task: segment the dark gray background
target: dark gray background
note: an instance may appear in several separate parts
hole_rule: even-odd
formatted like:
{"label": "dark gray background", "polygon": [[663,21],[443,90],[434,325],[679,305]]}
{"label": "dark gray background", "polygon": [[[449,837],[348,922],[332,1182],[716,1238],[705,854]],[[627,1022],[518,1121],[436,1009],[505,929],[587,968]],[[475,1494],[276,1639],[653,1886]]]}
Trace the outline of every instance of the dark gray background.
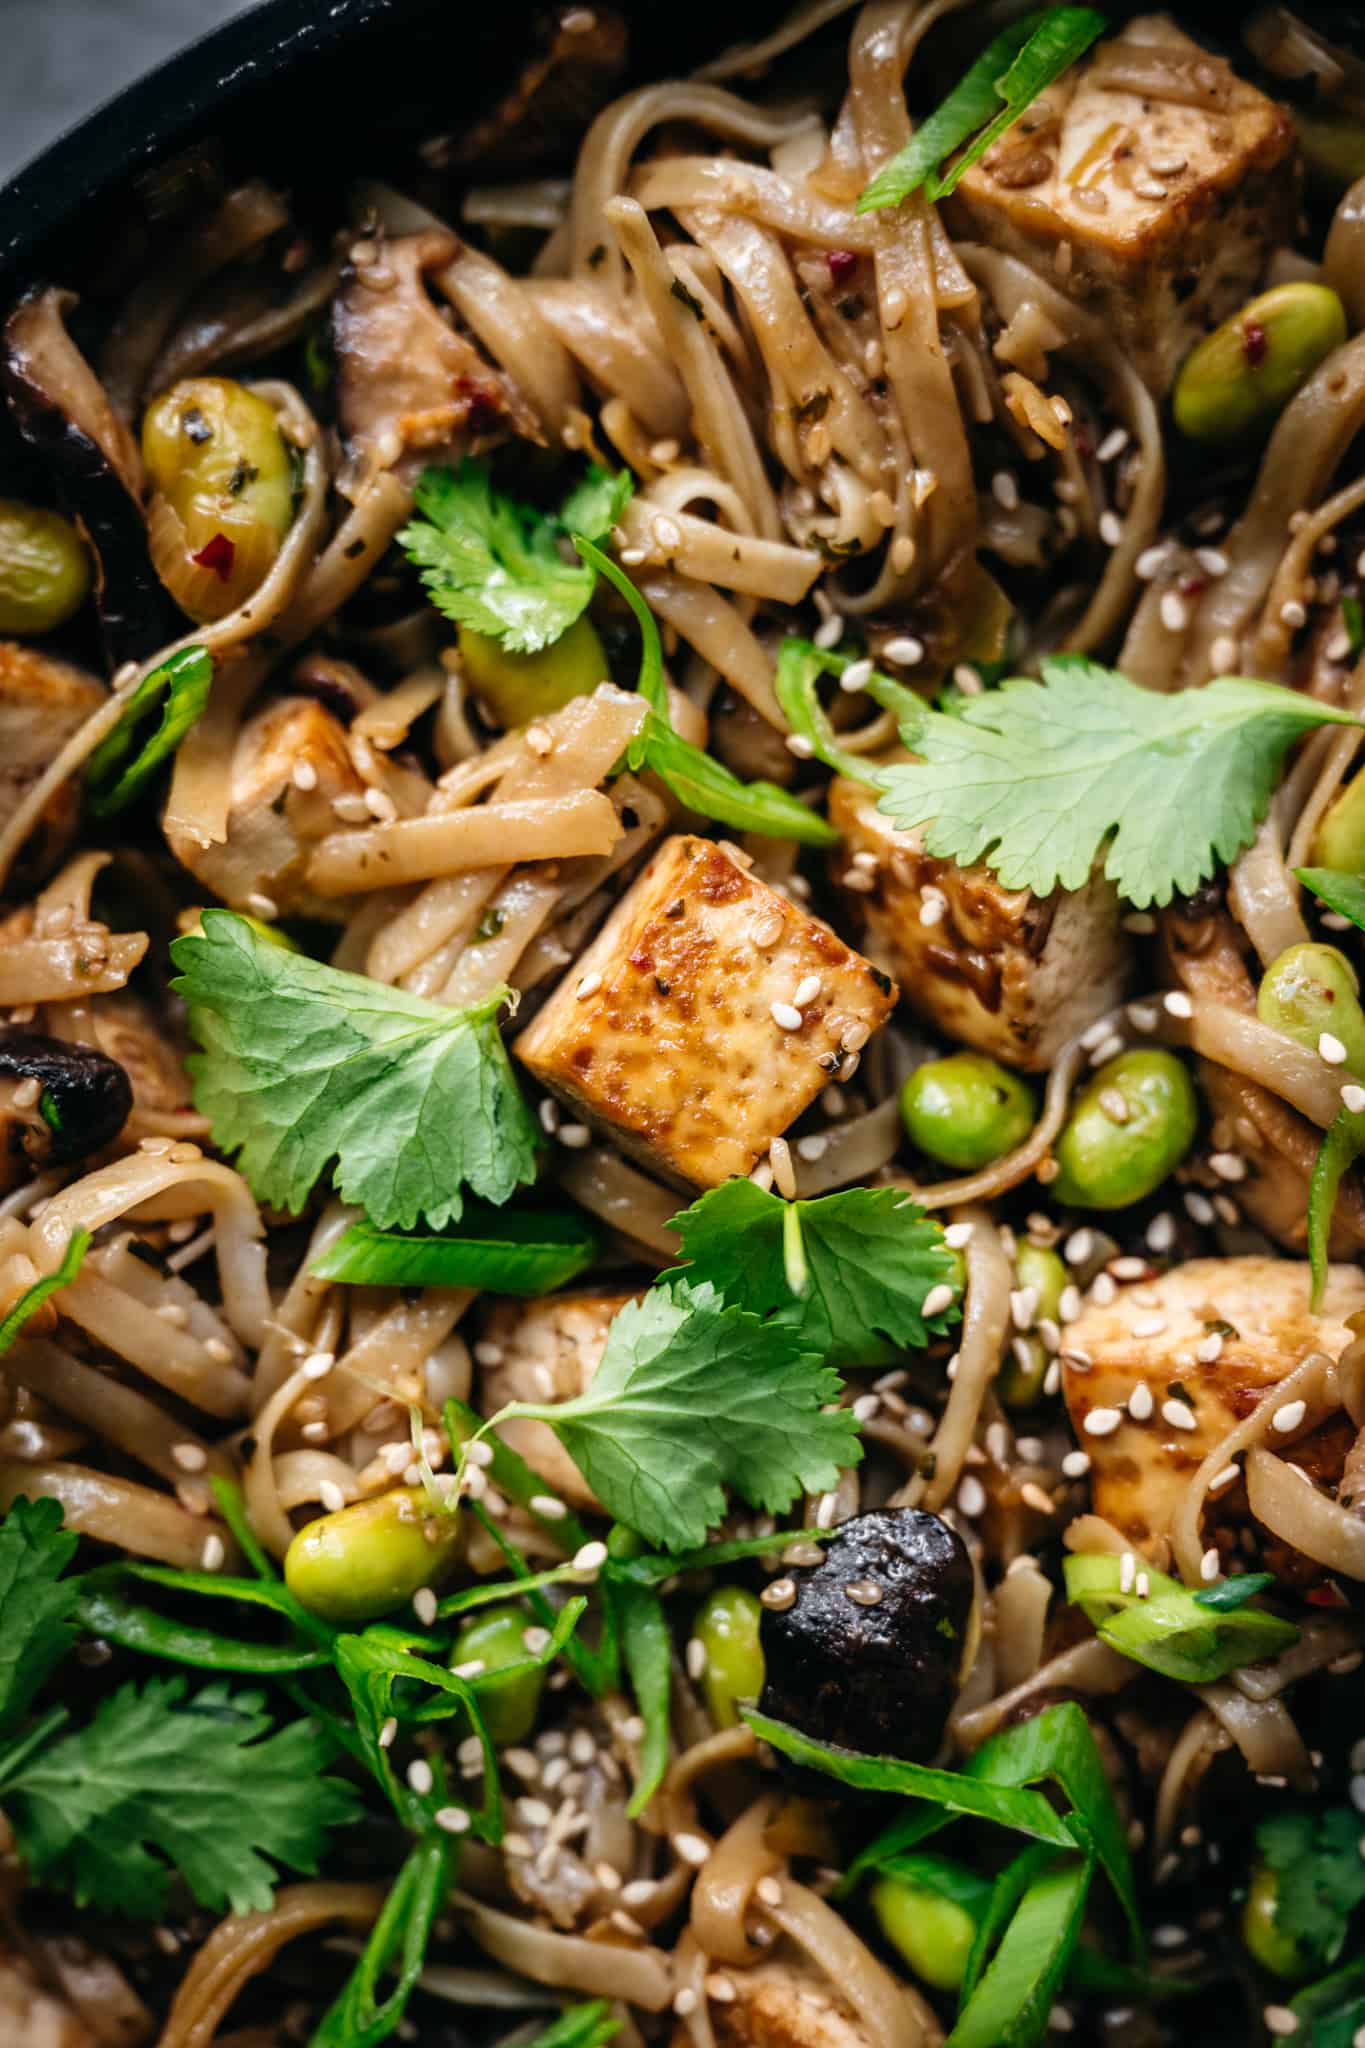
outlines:
{"label": "dark gray background", "polygon": [[243,10],[249,0],[0,0],[0,181],[70,125],[165,56]]}

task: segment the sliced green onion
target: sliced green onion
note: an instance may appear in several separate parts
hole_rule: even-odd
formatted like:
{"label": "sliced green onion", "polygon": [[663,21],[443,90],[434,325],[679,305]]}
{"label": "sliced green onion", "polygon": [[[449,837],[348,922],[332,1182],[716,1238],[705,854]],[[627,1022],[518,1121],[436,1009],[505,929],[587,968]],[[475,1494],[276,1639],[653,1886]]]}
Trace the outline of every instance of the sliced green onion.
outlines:
{"label": "sliced green onion", "polygon": [[1093,1855],[1073,1855],[1032,1876],[1005,1928],[997,1950],[965,2002],[946,2048],[1033,2048],[1045,2035],[1048,2019],[1078,1940],[1094,1865]]}
{"label": "sliced green onion", "polygon": [[1299,1640],[1299,1628],[1279,1616],[1242,1604],[1219,1610],[1162,1573],[1144,1567],[1149,1592],[1142,1598],[1122,1587],[1120,1558],[1111,1555],[1077,1554],[1067,1558],[1064,1566],[1068,1597],[1083,1607],[1104,1643],[1148,1668],[1185,1683],[1210,1683],[1247,1664],[1270,1658]]}
{"label": "sliced green onion", "polygon": [[[133,693],[116,725],[92,752],[86,770],[87,799],[94,816],[103,818],[125,809],[163,762],[173,754],[205,709],[213,679],[213,658],[201,647],[180,649],[145,677]],[[155,730],[142,738],[147,720],[160,702],[161,718]]]}
{"label": "sliced green onion", "polygon": [[1217,1583],[1200,1589],[1192,1594],[1196,1605],[1218,1612],[1233,1612],[1255,1596],[1270,1589],[1275,1583],[1273,1573],[1251,1573],[1231,1576]]}
{"label": "sliced green onion", "polygon": [[[855,656],[819,648],[811,642],[789,636],[779,651],[775,683],[777,697],[796,735],[804,739],[818,760],[839,774],[879,790],[886,786],[884,774],[863,758],[842,747],[818,696],[818,684],[822,676],[841,677],[855,663]],[[903,735],[910,733],[924,717],[925,705],[912,690],[875,670],[861,687],[864,693],[883,709],[893,711],[900,720]]]}
{"label": "sliced green onion", "polygon": [[365,1219],[354,1224],[326,1250],[310,1269],[320,1277],[351,1284],[390,1286],[471,1288],[524,1297],[541,1296],[567,1283],[592,1265],[600,1253],[600,1235],[585,1218],[572,1212],[500,1208],[468,1201],[457,1228],[440,1234],[411,1234],[381,1230]]}
{"label": "sliced green onion", "polygon": [[40,1278],[29,1287],[0,1322],[0,1357],[8,1351],[30,1319],[53,1294],[74,1280],[80,1269],[91,1241],[89,1232],[81,1227],[72,1232],[57,1268],[51,1273]]}
{"label": "sliced green onion", "polygon": [[623,1660],[645,1731],[640,1746],[640,1773],[626,1813],[633,1820],[645,1809],[661,1782],[669,1760],[671,1668],[671,1638],[660,1595],[649,1587],[609,1580],[604,1590],[606,1599],[614,1606]]}

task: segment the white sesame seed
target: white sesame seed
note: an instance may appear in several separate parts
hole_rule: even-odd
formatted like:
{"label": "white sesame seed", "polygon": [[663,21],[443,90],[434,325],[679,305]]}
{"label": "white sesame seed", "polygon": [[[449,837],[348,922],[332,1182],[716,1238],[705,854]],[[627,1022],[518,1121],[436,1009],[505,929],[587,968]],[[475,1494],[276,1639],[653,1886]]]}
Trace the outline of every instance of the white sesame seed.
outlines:
{"label": "white sesame seed", "polygon": [[1125,1594],[1132,1591],[1136,1573],[1136,1560],[1132,1552],[1123,1552],[1120,1563],[1120,1591]]}
{"label": "white sesame seed", "polygon": [[558,1128],[560,1117],[558,1104],[551,1097],[544,1097],[539,1104],[537,1112],[541,1125],[546,1134],[553,1136]]}
{"label": "white sesame seed", "polygon": [[476,1658],[451,1666],[452,1675],[465,1680],[470,1680],[484,1675],[487,1668],[486,1659]]}
{"label": "white sesame seed", "polygon": [[1278,2037],[1288,2037],[1297,2033],[1300,2028],[1299,2018],[1288,2008],[1280,2005],[1268,2004],[1263,2011],[1263,2019],[1268,2031]]}
{"label": "white sesame seed", "polygon": [[1200,1576],[1205,1583],[1213,1583],[1221,1574],[1221,1558],[1217,1547],[1211,1547],[1202,1554],[1200,1565]]}
{"label": "white sesame seed", "polygon": [[804,1020],[801,1011],[788,1002],[777,1001],[770,1004],[770,1013],[775,1024],[783,1031],[794,1032],[801,1028]]}
{"label": "white sesame seed", "polygon": [[924,643],[912,635],[899,635],[886,642],[881,651],[882,659],[895,667],[914,667],[923,660],[925,652]]}
{"label": "white sesame seed", "polygon": [[1183,991],[1175,990],[1166,993],[1163,998],[1163,1006],[1168,1014],[1179,1019],[1190,1019],[1193,1014],[1193,1005],[1190,996]]}
{"label": "white sesame seed", "polygon": [[1134,1582],[1134,1590],[1138,1599],[1145,1600],[1150,1596],[1150,1578],[1146,1572],[1139,1572]]}
{"label": "white sesame seed", "polygon": [[1083,1311],[1083,1302],[1080,1290],[1073,1282],[1063,1289],[1058,1305],[1058,1313],[1060,1322],[1065,1325],[1077,1320]]}
{"label": "white sesame seed", "polygon": [[1097,460],[1102,463],[1107,463],[1117,458],[1129,446],[1130,436],[1127,430],[1120,426],[1112,429],[1101,442],[1097,450]]}
{"label": "white sesame seed", "polygon": [[1111,1274],[1103,1272],[1096,1276],[1089,1290],[1089,1298],[1093,1304],[1104,1307],[1111,1305],[1116,1300],[1118,1291],[1117,1283]]}
{"label": "white sesame seed", "polygon": [[948,1226],[944,1232],[944,1242],[950,1249],[964,1249],[970,1243],[975,1226],[970,1222],[960,1222]]}
{"label": "white sesame seed", "polygon": [[588,1126],[580,1123],[562,1124],[556,1135],[558,1143],[569,1149],[586,1149],[591,1142],[591,1132]]}
{"label": "white sesame seed", "polygon": [[1103,1066],[1123,1052],[1123,1041],[1117,1033],[1110,1033],[1090,1055],[1090,1066],[1097,1068]]}
{"label": "white sesame seed", "polygon": [[1223,1334],[1216,1331],[1203,1338],[1195,1347],[1195,1357],[1201,1363],[1215,1363],[1221,1354],[1224,1342]]}
{"label": "white sesame seed", "polygon": [[799,759],[812,759],[815,751],[813,742],[802,734],[791,734],[786,737],[785,743],[787,750]]}
{"label": "white sesame seed", "polygon": [[379,1746],[386,1749],[391,1746],[397,1734],[398,1724],[396,1717],[390,1716],[384,1722],[380,1730],[378,1738]]}
{"label": "white sesame seed", "polygon": [[346,1505],[346,1496],[339,1484],[331,1480],[322,1480],[318,1487],[318,1500],[323,1509],[330,1513],[338,1512]]}
{"label": "white sesame seed", "polygon": [[316,789],[318,784],[318,772],[313,763],[301,757],[294,761],[291,770],[291,780],[295,788],[302,792],[307,793]]}
{"label": "white sesame seed", "polygon": [[1139,580],[1146,582],[1154,580],[1164,566],[1171,552],[1171,543],[1163,542],[1150,547],[1140,554],[1135,565],[1135,572]]}
{"label": "white sesame seed", "polygon": [[1067,1239],[1064,1248],[1064,1256],[1068,1264],[1081,1265],[1087,1262],[1092,1255],[1094,1244],[1093,1232],[1087,1226],[1074,1231]]}
{"label": "white sesame seed", "polygon": [[335,1354],[329,1351],[318,1351],[310,1354],[302,1361],[299,1370],[303,1377],[311,1381],[321,1380],[329,1374],[335,1364]]}
{"label": "white sesame seed", "polygon": [[1218,549],[1207,546],[1196,550],[1196,560],[1207,576],[1218,579],[1226,575],[1229,567],[1228,555]]}
{"label": "white sesame seed", "polygon": [[1119,545],[1123,537],[1123,522],[1113,510],[1107,510],[1101,515],[1098,525],[1100,539],[1107,547],[1114,548]]}
{"label": "white sesame seed", "polygon": [[820,976],[812,974],[804,977],[793,992],[792,1001],[793,1007],[802,1011],[819,998],[822,990],[822,984]]}
{"label": "white sesame seed", "polygon": [[827,1135],[818,1133],[805,1136],[796,1141],[796,1152],[803,1161],[814,1162],[821,1158],[828,1148],[829,1140]]}
{"label": "white sesame seed", "polygon": [[1026,1481],[1020,1488],[1020,1497],[1022,1502],[1042,1514],[1051,1515],[1055,1513],[1055,1503],[1042,1487],[1032,1481]]}
{"label": "white sesame seed", "polygon": [[685,1660],[688,1676],[695,1682],[699,1682],[705,1677],[708,1666],[708,1656],[705,1644],[700,1639],[693,1637],[687,1642]]}
{"label": "white sesame seed", "polygon": [[975,1518],[984,1512],[988,1502],[988,1497],[982,1484],[974,1475],[968,1474],[961,1482],[957,1494],[957,1504],[961,1512],[969,1518]]}
{"label": "white sesame seed", "polygon": [[863,689],[873,674],[873,661],[865,657],[850,663],[838,680],[842,690],[851,694]]}
{"label": "white sesame seed", "polygon": [[1209,657],[1211,667],[1215,675],[1231,674],[1238,666],[1239,652],[1237,641],[1231,635],[1222,635],[1215,638],[1210,648]]}
{"label": "white sesame seed", "polygon": [[586,1572],[599,1570],[606,1561],[608,1554],[606,1544],[600,1541],[591,1541],[582,1547],[573,1557],[572,1564],[574,1570]]}
{"label": "white sesame seed", "polygon": [[1281,606],[1280,617],[1282,623],[1294,630],[1302,628],[1307,622],[1307,609],[1301,601],[1291,599]]}
{"label": "white sesame seed", "polygon": [[279,914],[278,906],[274,900],[264,893],[254,892],[246,895],[245,902],[247,910],[260,919],[268,921],[278,918]]}
{"label": "white sesame seed", "polygon": [[467,1831],[470,1825],[470,1815],[467,1810],[452,1804],[438,1808],[434,1817],[436,1825],[444,1831],[453,1834],[461,1834]]}
{"label": "white sesame seed", "polygon": [[1151,1251],[1161,1254],[1170,1249],[1174,1242],[1176,1228],[1174,1218],[1167,1212],[1162,1212],[1152,1219],[1146,1233],[1146,1241]]}
{"label": "white sesame seed", "polygon": [[1304,1400],[1298,1399],[1285,1404],[1276,1410],[1272,1417],[1272,1426],[1278,1433],[1285,1434],[1291,1433],[1301,1425],[1307,1412],[1307,1405]]}
{"label": "white sesame seed", "polygon": [[1365,1774],[1356,1773],[1350,1780],[1348,1786],[1348,1794],[1352,1803],[1358,1811],[1365,1813]]}
{"label": "white sesame seed", "polygon": [[437,1596],[431,1587],[427,1586],[418,1589],[412,1599],[412,1606],[419,1621],[425,1626],[430,1627],[437,1617]]}
{"label": "white sesame seed", "polygon": [[584,974],[576,984],[575,995],[578,1000],[586,1000],[601,988],[603,981],[603,976],[598,972],[594,971]]}
{"label": "white sesame seed", "polygon": [[776,1877],[770,1874],[761,1878],[755,1887],[755,1895],[764,1905],[775,1906],[782,1904],[783,1894],[782,1885]]}
{"label": "white sesame seed", "polygon": [[1160,615],[1163,626],[1170,632],[1183,632],[1188,624],[1188,608],[1182,596],[1174,590],[1168,590],[1163,595],[1160,602]]}
{"label": "white sesame seed", "polygon": [[1159,1014],[1152,1006],[1135,1003],[1128,1006],[1126,1014],[1134,1029],[1143,1033],[1149,1033],[1155,1030],[1159,1021]]}
{"label": "white sesame seed", "polygon": [[1010,511],[1017,509],[1020,503],[1020,492],[1017,480],[1009,471],[1001,470],[994,474],[991,481],[992,494],[1003,509]]}
{"label": "white sesame seed", "polygon": [[1240,1477],[1240,1468],[1234,1463],[1221,1468],[1209,1481],[1208,1491],[1212,1494],[1224,1490]]}
{"label": "white sesame seed", "polygon": [[1353,1114],[1358,1114],[1365,1110],[1365,1088],[1353,1083],[1343,1085],[1341,1092],[1341,1099],[1345,1108]]}
{"label": "white sesame seed", "polygon": [[922,927],[931,928],[943,921],[946,911],[946,903],[942,896],[937,894],[930,895],[926,892],[922,900],[919,915],[919,922]]}
{"label": "white sesame seed", "polygon": [[1094,1437],[1105,1437],[1115,1432],[1120,1426],[1124,1418],[1122,1413],[1117,1407],[1100,1407],[1093,1410],[1086,1416],[1083,1426],[1085,1433]]}
{"label": "white sesame seed", "polygon": [[183,1470],[190,1472],[202,1471],[207,1463],[207,1454],[200,1446],[187,1442],[181,1442],[172,1446],[172,1456],[176,1464]]}
{"label": "white sesame seed", "polygon": [[704,1985],[708,1998],[716,2002],[723,2003],[733,2002],[737,1996],[735,1987],[731,1979],[722,1973],[712,1973],[705,1978]]}
{"label": "white sesame seed", "polygon": [[1239,1154],[1228,1152],[1216,1152],[1209,1157],[1210,1170],[1221,1180],[1228,1183],[1237,1183],[1244,1179],[1247,1173],[1246,1161]]}
{"label": "white sesame seed", "polygon": [[205,1540],[201,1554],[201,1565],[206,1572],[214,1572],[220,1570],[225,1562],[226,1552],[222,1538],[217,1533],[210,1533]]}
{"label": "white sesame seed", "polygon": [[678,2017],[687,2018],[696,2011],[698,2003],[697,1994],[693,1988],[685,1986],[676,1993],[672,2002],[672,2009]]}
{"label": "white sesame seed", "polygon": [[702,1836],[688,1832],[680,1832],[671,1838],[674,1850],[681,1860],[695,1868],[700,1868],[710,1857],[710,1845]]}
{"label": "white sesame seed", "polygon": [[413,1760],[409,1765],[406,1774],[407,1783],[412,1790],[420,1796],[429,1795],[433,1785],[433,1772],[430,1763],[421,1757]]}
{"label": "white sesame seed", "polygon": [[1158,1313],[1134,1318],[1132,1325],[1132,1334],[1138,1338],[1148,1338],[1164,1334],[1168,1329],[1167,1319]]}
{"label": "white sesame seed", "polygon": [[844,632],[844,620],[837,613],[824,620],[813,635],[813,644],[822,650],[827,651],[837,646]]}
{"label": "white sesame seed", "polygon": [[1325,1031],[1320,1033],[1317,1042],[1318,1056],[1329,1065],[1343,1065],[1347,1058],[1347,1049],[1343,1042],[1334,1034]]}
{"label": "white sesame seed", "polygon": [[1190,1218],[1199,1225],[1207,1226],[1214,1221],[1214,1211],[1211,1203],[1207,1197],[1198,1191],[1190,1191],[1183,1197],[1184,1205]]}
{"label": "white sesame seed", "polygon": [[1197,1426],[1197,1418],[1187,1403],[1175,1398],[1170,1398],[1163,1402],[1161,1409],[1162,1418],[1172,1427],[1185,1431],[1193,1431]]}
{"label": "white sesame seed", "polygon": [[1016,1329],[1022,1332],[1031,1329],[1038,1306],[1038,1290],[1035,1286],[1011,1290],[1009,1299],[1011,1318]]}
{"label": "white sesame seed", "polygon": [[881,1397],[875,1393],[869,1393],[859,1397],[853,1402],[851,1411],[857,1421],[864,1422],[870,1420],[878,1414],[882,1405]]}
{"label": "white sesame seed", "polygon": [[1081,1478],[1091,1469],[1092,1461],[1088,1453],[1078,1449],[1068,1453],[1062,1458],[1061,1471],[1068,1478]]}
{"label": "white sesame seed", "polygon": [[955,1297],[953,1287],[947,1283],[939,1283],[926,1294],[923,1304],[923,1314],[926,1319],[931,1319],[941,1314],[951,1306]]}
{"label": "white sesame seed", "polygon": [[1133,1388],[1127,1404],[1129,1414],[1132,1419],[1142,1422],[1150,1419],[1154,1411],[1154,1398],[1150,1388],[1144,1381]]}

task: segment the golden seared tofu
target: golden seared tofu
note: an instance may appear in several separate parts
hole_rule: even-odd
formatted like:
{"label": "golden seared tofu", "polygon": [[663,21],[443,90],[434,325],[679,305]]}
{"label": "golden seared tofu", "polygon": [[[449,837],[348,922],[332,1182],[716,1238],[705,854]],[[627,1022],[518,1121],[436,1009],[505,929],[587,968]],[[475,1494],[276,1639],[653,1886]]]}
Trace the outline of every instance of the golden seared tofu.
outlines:
{"label": "golden seared tofu", "polygon": [[836,863],[851,913],[865,932],[868,951],[897,978],[904,999],[948,1037],[1025,1071],[1045,1071],[1067,1040],[1120,1001],[1130,972],[1130,948],[1121,928],[1119,898],[1098,872],[1081,891],[1059,890],[1044,900],[1027,891],[1008,891],[985,866],[966,868],[925,854],[919,832],[899,830],[877,806],[876,791],[841,778],[830,787],[829,817],[844,842]]}
{"label": "golden seared tofu", "polygon": [[[71,664],[20,643],[0,640],[0,829],[9,822],[32,787],[79,726],[105,701],[106,690],[98,680]],[[26,849],[26,865],[40,874],[52,867],[70,842],[76,826],[80,804],[80,779],[73,775],[48,801]]]}
{"label": "golden seared tofu", "polygon": [[1101,43],[1034,102],[1019,123],[963,178],[949,207],[953,230],[1038,266],[1050,281],[1101,318],[1156,395],[1168,390],[1181,363],[1198,341],[1259,288],[1270,252],[1293,237],[1299,200],[1294,130],[1289,113],[1191,40],[1165,15],[1143,16]]}
{"label": "golden seared tofu", "polygon": [[[1089,1360],[1088,1369],[1065,1368],[1064,1393],[1077,1439],[1090,1458],[1093,1508],[1158,1563],[1166,1562],[1166,1540],[1190,1477],[1218,1443],[1315,1349],[1339,1358],[1351,1338],[1344,1319],[1365,1307],[1365,1275],[1351,1265],[1332,1266],[1320,1314],[1310,1312],[1308,1264],[1253,1255],[1193,1261],[1174,1268],[1149,1284],[1125,1287],[1110,1305],[1089,1304],[1065,1332],[1065,1353]],[[1315,1467],[1314,1433],[1290,1430],[1276,1443],[1281,1453]],[[1209,1507],[1217,1511],[1221,1490],[1212,1490]]]}
{"label": "golden seared tofu", "polygon": [[227,842],[205,847],[184,832],[167,833],[175,855],[200,881],[231,907],[251,911],[253,896],[265,895],[283,913],[336,919],[337,903],[315,895],[304,884],[304,871],[316,842],[339,826],[333,806],[338,798],[363,798],[365,785],[352,764],[345,730],[333,714],[311,699],[283,698],[260,711],[242,729],[231,762]]}
{"label": "golden seared tofu", "polygon": [[853,1061],[895,1004],[892,979],[843,943],[828,927],[758,878],[724,847],[698,837],[677,836],[664,845],[514,1047],[534,1077],[631,1154],[674,1181],[708,1188],[750,1170],[833,1077],[851,1074]]}
{"label": "golden seared tofu", "polygon": [[[477,1405],[481,1413],[490,1417],[510,1402],[559,1403],[585,1393],[599,1365],[613,1318],[635,1296],[630,1293],[582,1293],[553,1296],[529,1303],[506,1301],[497,1304],[483,1322],[483,1335],[474,1352],[479,1366]],[[499,1426],[499,1433],[550,1487],[579,1509],[596,1510],[600,1505],[548,1423],[515,1417]]]}
{"label": "golden seared tofu", "polygon": [[[733,1999],[713,2002],[708,2009],[718,2048],[869,2048],[871,2037],[857,2015],[841,2000],[829,1978],[801,1962],[774,1960],[725,1973],[734,1990]],[[678,2041],[690,2038],[681,2030]]]}

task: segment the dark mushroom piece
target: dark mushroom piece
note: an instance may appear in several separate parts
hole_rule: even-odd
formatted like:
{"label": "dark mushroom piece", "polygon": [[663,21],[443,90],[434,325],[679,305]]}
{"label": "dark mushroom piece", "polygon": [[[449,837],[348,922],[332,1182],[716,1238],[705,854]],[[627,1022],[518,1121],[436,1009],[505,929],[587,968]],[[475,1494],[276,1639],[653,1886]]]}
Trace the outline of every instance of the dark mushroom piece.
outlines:
{"label": "dark mushroom piece", "polygon": [[869,1512],[842,1525],[825,1546],[822,1563],[790,1570],[795,1597],[786,1608],[766,1605],[760,1631],[767,1669],[760,1710],[816,1739],[858,1751],[923,1762],[938,1749],[972,1649],[976,1577],[965,1545],[950,1525],[922,1509],[902,1508]]}
{"label": "dark mushroom piece", "polygon": [[68,511],[85,533],[97,560],[96,601],[111,672],[125,661],[143,659],[180,634],[184,623],[152,566],[141,499],[144,479],[137,447],[91,367],[66,331],[65,314],[76,303],[73,295],[51,288],[28,293],[7,319],[0,357],[0,381],[21,434],[46,459]]}
{"label": "dark mushroom piece", "polygon": [[133,1107],[133,1089],[123,1065],[92,1047],[24,1031],[11,1031],[0,1037],[0,1185],[16,1186],[28,1172],[79,1161],[114,1141]]}

